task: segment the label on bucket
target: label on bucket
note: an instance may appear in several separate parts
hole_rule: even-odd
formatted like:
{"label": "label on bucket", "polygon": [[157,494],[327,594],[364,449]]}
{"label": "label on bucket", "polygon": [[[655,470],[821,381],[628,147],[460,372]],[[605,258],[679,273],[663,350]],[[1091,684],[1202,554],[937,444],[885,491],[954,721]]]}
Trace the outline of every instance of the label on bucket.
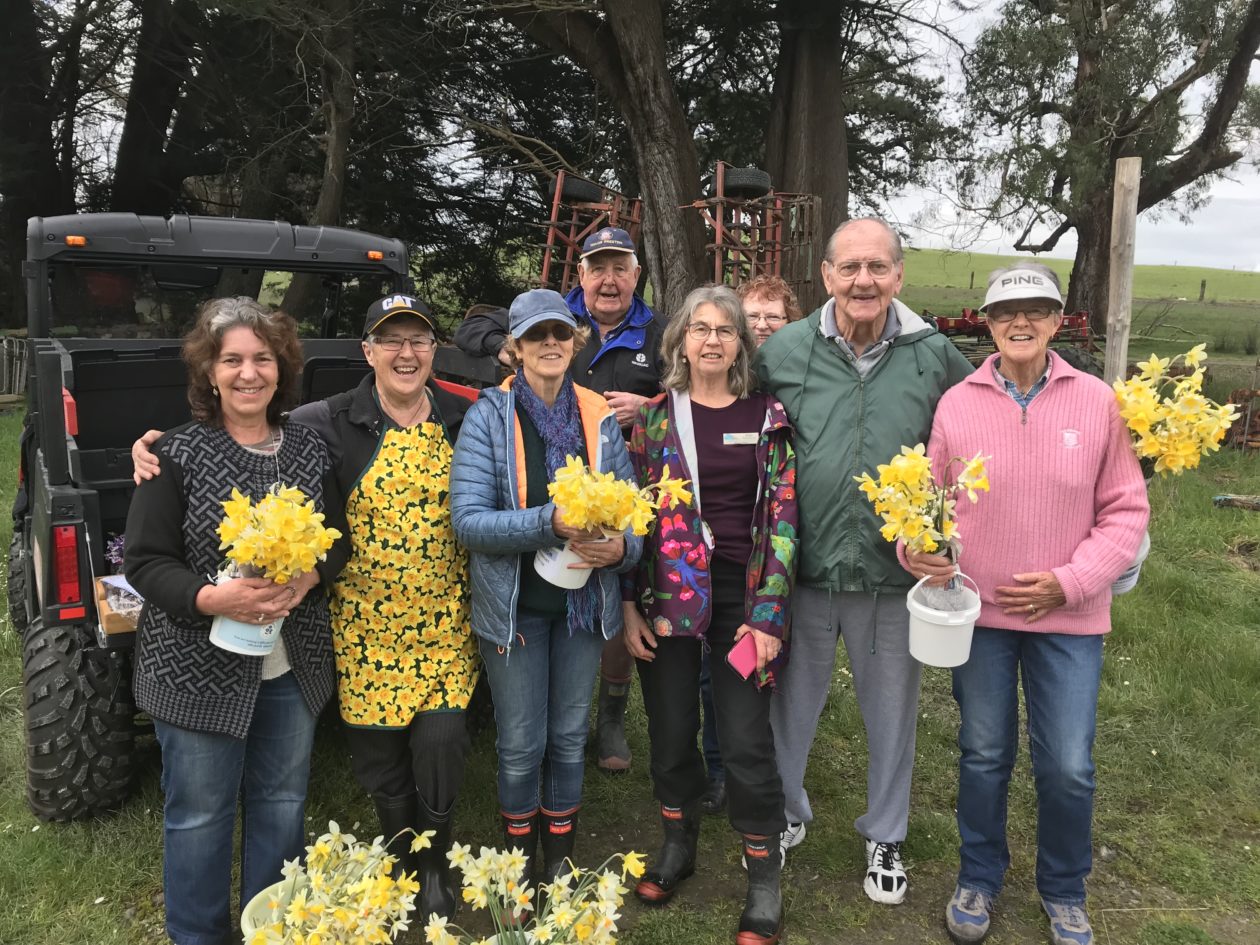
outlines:
{"label": "label on bucket", "polygon": [[245,655],[265,656],[273,650],[277,636],[284,622],[282,618],[268,624],[262,625],[249,624],[221,615],[214,618],[210,638],[213,644],[228,651]]}

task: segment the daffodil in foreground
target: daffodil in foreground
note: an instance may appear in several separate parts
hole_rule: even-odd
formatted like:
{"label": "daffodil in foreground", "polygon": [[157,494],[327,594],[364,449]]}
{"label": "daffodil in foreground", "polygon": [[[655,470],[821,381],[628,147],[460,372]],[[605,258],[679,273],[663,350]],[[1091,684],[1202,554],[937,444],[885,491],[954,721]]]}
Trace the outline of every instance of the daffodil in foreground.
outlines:
{"label": "daffodil in foreground", "polygon": [[572,527],[592,531],[605,530],[621,532],[629,527],[635,535],[646,535],[658,509],[668,509],[679,503],[686,506],[692,501],[687,480],[662,477],[659,481],[641,489],[609,472],[602,472],[589,468],[580,457],[567,456],[565,465],[556,470],[554,482],[548,484],[548,492],[558,508],[562,522]]}
{"label": "daffodil in foreground", "polygon": [[[622,882],[628,878],[638,879],[645,870],[644,856],[635,852],[613,855],[594,871],[574,867],[560,875],[554,883],[531,888],[524,874],[526,860],[519,848],[504,852],[484,847],[475,858],[468,846],[454,844],[447,857],[462,874],[463,898],[475,910],[488,909],[499,945],[522,945],[540,943],[551,945],[605,945],[616,942],[617,922],[627,889]],[[486,940],[466,939],[462,930],[435,914],[430,916],[425,928],[425,941],[431,945],[477,945]],[[620,859],[620,870],[614,867]]]}
{"label": "daffodil in foreground", "polygon": [[959,536],[954,518],[955,494],[963,491],[971,502],[977,502],[979,492],[989,492],[990,485],[985,464],[988,458],[978,453],[968,460],[955,457],[949,464],[960,463],[963,467],[953,482],[940,485],[936,484],[924,444],[913,447],[903,446],[899,454],[888,462],[877,466],[877,479],[866,473],[853,479],[884,522],[880,532],[888,542],[904,541],[908,549],[932,553],[944,546],[956,546]]}
{"label": "daffodil in foreground", "polygon": [[[265,915],[260,924],[252,925],[249,908],[241,921],[247,945],[389,945],[407,927],[419,886],[413,874],[394,875],[395,858],[387,852],[385,839],[378,836],[368,843],[342,832],[335,821],[330,821],[328,831],[307,847],[305,861],[287,861],[283,870],[284,880],[275,889],[263,890],[267,897]],[[429,844],[430,832],[416,836],[412,843],[413,849]]]}
{"label": "daffodil in foreground", "polygon": [[314,504],[299,488],[276,486],[255,504],[250,498],[234,488],[230,499],[223,501],[225,515],[219,526],[220,549],[225,551],[227,559],[243,573],[261,575],[279,584],[286,583],[299,574],[312,570],[318,561],[322,561],[341,533],[336,529],[324,526],[324,515],[316,511]]}
{"label": "daffodil in foreground", "polygon": [[[1162,475],[1176,475],[1198,466],[1203,455],[1216,451],[1238,414],[1233,404],[1220,405],[1202,395],[1206,346],[1200,343],[1181,356],[1161,358],[1155,355],[1137,365],[1138,373],[1126,380],[1118,380],[1113,384],[1121,414],[1132,435],[1135,452],[1141,458],[1153,461],[1154,470]],[[1179,359],[1191,373],[1179,376],[1169,373]]]}

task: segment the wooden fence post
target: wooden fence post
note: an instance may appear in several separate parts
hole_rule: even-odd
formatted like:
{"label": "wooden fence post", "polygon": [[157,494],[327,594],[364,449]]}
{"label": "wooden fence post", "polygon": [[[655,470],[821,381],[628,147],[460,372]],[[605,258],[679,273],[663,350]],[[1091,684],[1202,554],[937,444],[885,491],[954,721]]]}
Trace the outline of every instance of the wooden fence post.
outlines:
{"label": "wooden fence post", "polygon": [[1134,255],[1138,193],[1141,175],[1141,157],[1128,157],[1116,161],[1111,239],[1107,329],[1104,380],[1109,384],[1124,377],[1127,369],[1127,356],[1131,323]]}

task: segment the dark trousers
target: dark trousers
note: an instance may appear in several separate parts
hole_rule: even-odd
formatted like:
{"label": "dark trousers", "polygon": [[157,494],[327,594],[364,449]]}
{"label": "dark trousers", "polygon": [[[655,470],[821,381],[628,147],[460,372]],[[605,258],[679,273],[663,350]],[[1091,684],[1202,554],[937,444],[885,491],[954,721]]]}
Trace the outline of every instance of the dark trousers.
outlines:
{"label": "dark trousers", "polygon": [[446,812],[454,802],[462,783],[470,743],[463,711],[436,711],[417,714],[406,729],[396,729],[344,727],[352,770],[361,787],[371,796],[402,797],[416,792],[432,812]]}
{"label": "dark trousers", "polygon": [[[758,691],[752,680],[744,680],[725,662],[737,629],[744,621],[744,569],[718,560],[713,563],[713,613],[707,633],[710,649],[710,671],[720,750],[725,767],[730,822],[739,833],[772,834],[784,830],[783,798],[769,718],[771,690]],[[699,802],[707,787],[704,760],[696,742],[700,730],[699,689],[702,640],[686,637],[658,637],[654,661],[636,661],[648,718],[651,749],[651,770],[655,795],[664,806],[679,807]]]}

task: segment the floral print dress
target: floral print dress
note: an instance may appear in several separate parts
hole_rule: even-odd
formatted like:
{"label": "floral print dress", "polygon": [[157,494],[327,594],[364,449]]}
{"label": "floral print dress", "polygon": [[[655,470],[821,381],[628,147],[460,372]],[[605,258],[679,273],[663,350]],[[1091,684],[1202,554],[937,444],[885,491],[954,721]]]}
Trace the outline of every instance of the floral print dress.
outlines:
{"label": "floral print dress", "polygon": [[334,588],[331,606],[341,719],[355,727],[406,728],[419,712],[466,710],[477,678],[476,647],[470,627],[467,552],[454,540],[449,507],[449,471],[453,451],[439,422],[426,422],[407,429],[390,428],[385,432],[376,454],[347,499],[346,512],[352,543],[351,555]]}

